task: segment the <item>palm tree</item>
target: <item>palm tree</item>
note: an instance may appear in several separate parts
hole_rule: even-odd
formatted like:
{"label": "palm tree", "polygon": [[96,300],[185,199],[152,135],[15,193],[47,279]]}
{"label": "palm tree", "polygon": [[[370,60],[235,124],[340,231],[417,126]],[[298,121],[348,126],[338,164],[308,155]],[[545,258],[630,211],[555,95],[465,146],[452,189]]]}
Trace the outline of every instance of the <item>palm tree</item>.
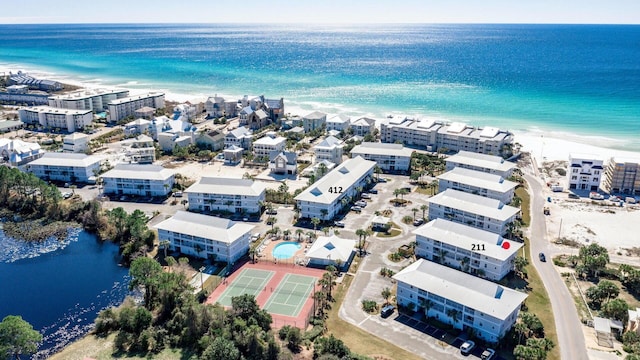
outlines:
{"label": "palm tree", "polygon": [[289,229],[285,229],[283,232],[283,234],[285,238],[285,240],[288,240],[289,238],[289,234],[290,236],[291,232]]}
{"label": "palm tree", "polygon": [[271,224],[272,228],[272,233],[276,222],[277,222],[277,218],[272,216],[271,216],[267,218],[267,223],[270,224]]}
{"label": "palm tree", "polygon": [[255,263],[255,257],[257,253],[257,249],[253,248],[250,248],[249,253],[250,256],[252,260],[252,263]]}
{"label": "palm tree", "polygon": [[169,272],[171,272],[173,268],[177,263],[176,259],[174,257],[170,256],[166,257],[165,256],[165,260],[167,264],[167,265],[169,268]]}
{"label": "palm tree", "polygon": [[320,162],[320,163],[318,166],[318,178],[323,177],[326,173],[328,169],[325,163],[324,162]]}
{"label": "palm tree", "polygon": [[327,220],[328,210],[326,209],[321,209],[321,216],[323,220]]}
{"label": "palm tree", "polygon": [[375,174],[376,172],[377,178],[376,180],[379,181],[380,177],[381,169],[378,165],[375,165],[374,170]]}
{"label": "palm tree", "polygon": [[414,207],[414,208],[411,209],[411,210],[413,214],[413,221],[417,220],[416,219],[416,214],[419,210],[419,209]]}
{"label": "palm tree", "polygon": [[392,293],[389,287],[385,287],[382,291],[381,294],[384,300],[385,300],[385,304],[387,304],[390,302],[388,301],[392,294]]}
{"label": "palm tree", "polygon": [[328,236],[329,231],[330,231],[329,227],[324,227],[320,230],[325,234],[323,235]]}
{"label": "palm tree", "polygon": [[454,324],[456,324],[460,317],[460,311],[456,309],[452,308],[445,311],[446,315],[452,318]]}
{"label": "palm tree", "polygon": [[167,256],[167,249],[170,245],[170,241],[165,239],[159,241],[159,246],[163,248],[164,252],[164,257],[166,260]]}
{"label": "palm tree", "polygon": [[298,235],[298,242],[301,242],[301,235],[305,232],[301,229],[296,229],[295,233]]}
{"label": "palm tree", "polygon": [[428,205],[424,204],[420,206],[420,210],[422,211],[422,218],[425,219],[425,214],[427,209],[428,211]]}
{"label": "palm tree", "polygon": [[314,227],[314,233],[316,232],[318,224],[319,225],[321,221],[319,218],[315,217],[311,219],[311,221]]}

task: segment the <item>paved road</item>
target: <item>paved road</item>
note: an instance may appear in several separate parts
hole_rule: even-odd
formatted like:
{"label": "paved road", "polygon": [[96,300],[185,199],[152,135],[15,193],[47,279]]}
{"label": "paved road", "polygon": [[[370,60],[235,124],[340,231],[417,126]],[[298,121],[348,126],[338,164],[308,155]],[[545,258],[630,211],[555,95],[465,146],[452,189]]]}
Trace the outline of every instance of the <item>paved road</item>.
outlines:
{"label": "paved road", "polygon": [[[554,250],[547,237],[546,224],[542,211],[545,199],[542,183],[537,177],[525,174],[525,178],[530,185],[531,203],[530,250],[533,264],[539,274],[548,293],[553,310],[560,351],[562,359],[571,360],[589,360],[582,330],[582,325],[578,316],[573,299],[562,278],[554,268],[550,254]],[[540,262],[538,255],[541,251],[547,254],[547,262]]]}

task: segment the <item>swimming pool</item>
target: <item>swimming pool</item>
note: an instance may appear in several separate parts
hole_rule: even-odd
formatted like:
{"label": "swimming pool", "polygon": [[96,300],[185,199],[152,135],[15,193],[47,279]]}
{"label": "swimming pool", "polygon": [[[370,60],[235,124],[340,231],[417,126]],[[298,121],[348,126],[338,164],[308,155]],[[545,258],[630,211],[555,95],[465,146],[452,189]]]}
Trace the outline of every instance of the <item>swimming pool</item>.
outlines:
{"label": "swimming pool", "polygon": [[294,256],[294,255],[301,247],[300,243],[294,242],[284,242],[275,246],[272,252],[274,258],[279,259],[288,259]]}

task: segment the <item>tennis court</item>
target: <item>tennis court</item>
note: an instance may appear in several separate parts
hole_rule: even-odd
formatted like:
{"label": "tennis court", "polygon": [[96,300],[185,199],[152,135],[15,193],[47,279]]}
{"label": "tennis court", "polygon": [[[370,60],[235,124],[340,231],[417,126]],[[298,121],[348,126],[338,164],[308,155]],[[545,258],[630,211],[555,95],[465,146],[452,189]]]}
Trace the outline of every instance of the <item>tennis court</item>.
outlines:
{"label": "tennis court", "polygon": [[317,279],[316,277],[287,273],[277,287],[276,287],[264,306],[264,309],[273,314],[277,314],[294,317],[297,317],[300,312],[311,295],[314,286]]}
{"label": "tennis court", "polygon": [[245,268],[241,272],[226,288],[217,301],[224,306],[232,306],[232,297],[248,294],[252,295],[256,298],[261,291],[266,291],[266,285],[273,276],[275,271],[261,270],[260,269]]}

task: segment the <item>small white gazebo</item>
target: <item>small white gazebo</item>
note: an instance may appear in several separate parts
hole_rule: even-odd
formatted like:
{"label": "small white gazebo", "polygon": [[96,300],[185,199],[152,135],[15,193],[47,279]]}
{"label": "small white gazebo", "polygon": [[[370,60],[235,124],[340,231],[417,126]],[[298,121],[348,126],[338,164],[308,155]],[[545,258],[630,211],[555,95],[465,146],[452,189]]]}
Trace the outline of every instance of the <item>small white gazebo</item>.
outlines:
{"label": "small white gazebo", "polygon": [[348,268],[349,265],[355,253],[356,240],[344,239],[334,235],[329,237],[320,236],[307,251],[306,257],[310,266],[325,267],[329,265],[337,266],[338,264],[342,264],[342,268]]}

